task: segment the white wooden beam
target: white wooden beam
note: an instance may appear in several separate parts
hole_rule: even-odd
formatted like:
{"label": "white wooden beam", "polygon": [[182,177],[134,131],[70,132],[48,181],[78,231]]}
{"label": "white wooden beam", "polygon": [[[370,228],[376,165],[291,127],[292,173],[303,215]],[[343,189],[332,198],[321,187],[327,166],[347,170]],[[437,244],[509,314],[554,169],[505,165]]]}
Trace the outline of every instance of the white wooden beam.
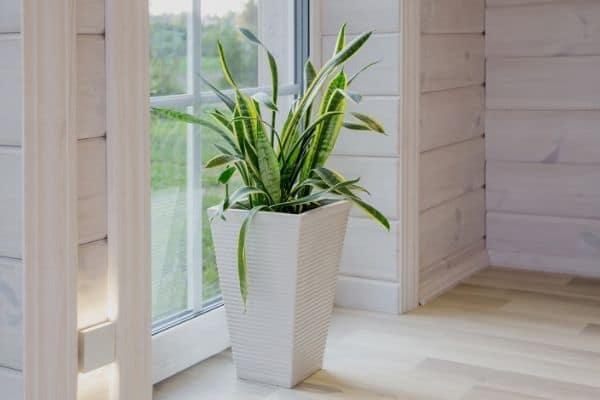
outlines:
{"label": "white wooden beam", "polygon": [[401,245],[401,253],[399,265],[399,309],[401,313],[409,311],[418,307],[419,270],[419,158],[420,96],[421,92],[420,79],[420,72],[421,22],[420,13],[421,5],[420,0],[403,0],[402,20],[403,38],[402,48],[403,72],[402,80],[403,96],[403,106],[400,113],[403,119],[402,132],[404,142],[401,148],[403,152],[399,187],[401,191],[401,210],[402,232],[399,238]]}
{"label": "white wooden beam", "polygon": [[150,168],[149,153],[148,10],[148,0],[106,0],[107,109],[107,169],[108,191],[108,257],[109,279],[109,319],[115,322],[116,338],[115,356],[117,369],[115,400],[150,400],[152,396],[151,371],[151,291],[150,268]]}
{"label": "white wooden beam", "polygon": [[75,16],[75,0],[57,0],[49,2],[36,0],[23,0],[24,102],[25,115],[23,148],[24,160],[24,339],[24,400],[75,400],[77,389],[77,328],[76,324],[77,222],[75,103],[76,51]]}

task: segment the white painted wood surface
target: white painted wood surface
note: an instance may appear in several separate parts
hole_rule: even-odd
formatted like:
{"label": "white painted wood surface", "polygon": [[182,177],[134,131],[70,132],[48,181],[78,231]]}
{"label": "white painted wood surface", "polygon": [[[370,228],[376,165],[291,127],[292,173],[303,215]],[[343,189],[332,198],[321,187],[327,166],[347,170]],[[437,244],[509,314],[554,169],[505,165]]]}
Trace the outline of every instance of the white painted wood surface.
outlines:
{"label": "white painted wood surface", "polygon": [[568,256],[564,257],[560,256],[541,254],[527,253],[520,251],[515,252],[502,250],[488,249],[491,265],[502,266],[524,270],[532,270],[545,272],[568,273],[573,275],[600,279],[600,271],[597,258],[580,258]]}
{"label": "white painted wood surface", "polygon": [[19,260],[0,257],[0,368],[5,367],[15,370],[22,370],[23,334],[23,297],[22,292],[23,276],[22,262]]}
{"label": "white painted wood surface", "polygon": [[402,135],[403,139],[401,168],[400,199],[401,231],[398,239],[402,245],[398,275],[399,279],[399,291],[398,302],[399,312],[404,313],[412,310],[418,307],[419,259],[419,163],[420,98],[421,90],[420,84],[421,40],[421,5],[420,0],[403,0],[403,36],[402,99]]}
{"label": "white painted wood surface", "polygon": [[422,32],[439,34],[444,33],[480,33],[484,31],[485,0],[422,0],[421,17]]}
{"label": "white painted wood surface", "polygon": [[77,145],[78,155],[77,179],[78,187],[78,211],[79,243],[88,243],[105,238],[107,233],[107,193],[106,158],[106,141],[103,137],[93,139],[79,140]]}
{"label": "white painted wood surface", "polygon": [[77,301],[78,307],[78,327],[83,328],[91,326],[107,319],[109,306],[108,287],[107,243],[105,239],[99,241],[90,243],[79,246],[78,259],[78,297]]}
{"label": "white painted wood surface", "polygon": [[[348,112],[356,111],[370,115],[377,119],[385,128],[387,135],[378,135],[370,133],[364,133],[342,129],[334,153],[345,155],[388,156],[397,156],[401,153],[402,135],[400,124],[401,120],[401,102],[399,97],[393,96],[370,96],[364,97],[359,105],[352,102],[348,102]],[[350,119],[353,117],[349,116],[346,118]]]}
{"label": "white painted wood surface", "polygon": [[21,372],[6,368],[0,367],[0,386],[3,390],[3,394],[6,400],[23,400],[23,376]]}
{"label": "white painted wood surface", "polygon": [[[21,39],[19,35],[9,34],[0,34],[0,120],[2,123],[0,126],[0,145],[20,146],[22,142],[22,121],[23,81],[22,66]],[[0,7],[0,15],[2,14],[1,5]]]}
{"label": "white painted wood surface", "polygon": [[421,68],[421,90],[425,92],[463,87],[483,84],[485,71],[484,62],[484,36],[480,34],[469,34],[465,35],[423,35],[422,39]]}
{"label": "white painted wood surface", "polygon": [[600,111],[518,111],[488,110],[486,114],[486,156],[489,161],[584,164],[600,164]]}
{"label": "white painted wood surface", "polygon": [[[579,55],[600,55],[600,3],[594,1],[580,2],[567,2],[552,4],[541,4],[519,7],[489,8],[487,14],[486,22],[487,42],[486,52],[488,56],[554,56],[559,57]],[[549,27],[558,27],[550,30]]]}
{"label": "white painted wood surface", "polygon": [[78,138],[88,138],[104,136],[106,132],[106,93],[105,44],[104,37],[100,35],[79,35],[77,41],[78,52],[77,57],[78,61],[77,70],[78,74],[77,99],[77,134]]}
{"label": "white painted wood surface", "polygon": [[463,88],[426,93],[421,96],[421,102],[420,151],[426,151],[484,135],[484,88],[480,85]]}
{"label": "white painted wood surface", "polygon": [[24,156],[24,305],[24,382],[24,400],[75,400],[77,395],[77,327],[76,302],[77,290],[76,143],[75,120],[76,86],[76,49],[75,4],[73,0],[42,2],[35,0],[23,0],[24,99],[25,109],[23,152]]}
{"label": "white painted wood surface", "polygon": [[340,274],[350,276],[394,282],[398,281],[398,270],[397,265],[401,250],[402,240],[400,240],[400,223],[396,221],[391,221],[391,230],[388,232],[369,218],[359,217],[352,217],[349,221],[341,264]]}
{"label": "white painted wood surface", "polygon": [[476,272],[489,266],[489,259],[485,245],[485,241],[481,240],[475,244],[462,249],[443,260],[426,268],[421,271],[421,282],[419,290],[420,296],[420,304],[425,304],[436,297],[442,294]]}
{"label": "white painted wood surface", "polygon": [[600,44],[600,3],[589,1],[489,0],[487,16],[487,116],[486,131],[487,173],[488,245],[492,264],[595,276],[599,269],[595,250],[600,209],[599,173],[600,153],[599,117],[600,99]]}
{"label": "white painted wood surface", "polygon": [[335,300],[335,304],[341,307],[385,313],[396,314],[400,312],[399,307],[401,303],[400,296],[401,290],[398,283],[340,275],[338,278]]}
{"label": "white painted wood surface", "polygon": [[23,161],[22,152],[20,148],[0,147],[0,175],[3,189],[0,193],[0,257],[22,258],[23,211]]}
{"label": "white painted wood surface", "polygon": [[322,34],[327,35],[336,35],[342,24],[348,23],[347,31],[350,33],[361,33],[367,31],[375,30],[380,33],[400,31],[401,11],[402,2],[397,0],[378,0],[369,4],[367,9],[363,0],[326,0],[320,2],[321,6],[321,18],[322,22],[321,29]]}
{"label": "white painted wood surface", "polygon": [[[383,95],[396,96],[400,93],[401,87],[400,70],[401,61],[401,35],[397,33],[374,33],[358,54],[351,59],[346,65],[345,70],[351,75],[365,65],[375,61],[381,61],[377,64],[360,75],[353,84],[353,90],[364,95]],[[336,35],[324,35],[322,45],[322,60],[328,60],[331,56],[335,45]],[[351,41],[356,36],[348,35],[346,40]]]}
{"label": "white painted wood surface", "polygon": [[600,219],[600,168],[597,164],[588,165],[487,162],[487,209],[493,211],[556,216]]}
{"label": "white painted wood surface", "polygon": [[107,103],[107,170],[108,192],[108,236],[109,296],[110,300],[109,317],[116,322],[116,360],[119,366],[114,378],[119,384],[112,395],[120,399],[150,400],[152,396],[151,302],[150,247],[150,193],[149,120],[148,43],[149,39],[148,4],[147,0],[106,0]]}
{"label": "white painted wood surface", "polygon": [[[333,156],[328,160],[328,165],[342,174],[345,178],[350,179],[360,178],[360,184],[366,187],[370,191],[371,196],[365,194],[363,198],[371,204],[376,207],[390,219],[398,219],[399,215],[399,209],[398,186],[400,169],[399,165],[400,161],[398,158],[378,157],[344,156]],[[361,210],[353,207],[350,215],[357,216],[364,216]]]}
{"label": "white painted wood surface", "polygon": [[485,148],[483,138],[477,138],[435,150],[421,153],[420,182],[420,204],[421,210],[425,210],[482,188],[485,180]]}
{"label": "white painted wood surface", "polygon": [[79,34],[103,34],[105,30],[105,0],[77,0],[77,30]]}
{"label": "white painted wood surface", "polygon": [[21,0],[3,0],[0,4],[0,33],[17,33],[21,31]]}
{"label": "white painted wood surface", "polygon": [[588,57],[536,57],[520,58],[516,57],[502,58],[489,58],[487,64],[487,108],[492,109],[564,110],[596,109],[600,108],[600,79],[598,75],[600,68],[600,56]]}
{"label": "white painted wood surface", "polygon": [[450,255],[480,240],[485,234],[485,213],[484,190],[478,190],[434,208],[428,210],[420,215],[420,250],[421,266],[426,267],[441,260]]}
{"label": "white painted wood surface", "polygon": [[[489,212],[487,220],[487,237],[490,249],[527,254],[538,254],[550,257],[571,258],[575,260],[592,261],[597,262],[600,256],[600,220],[568,218]],[[600,264],[596,264],[596,268],[600,268]]]}

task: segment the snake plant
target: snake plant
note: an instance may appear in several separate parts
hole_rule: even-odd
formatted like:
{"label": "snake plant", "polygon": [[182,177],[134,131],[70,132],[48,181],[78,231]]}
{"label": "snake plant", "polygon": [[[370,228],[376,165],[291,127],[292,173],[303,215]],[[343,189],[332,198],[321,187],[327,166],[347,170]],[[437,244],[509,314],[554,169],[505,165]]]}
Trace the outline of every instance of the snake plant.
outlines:
{"label": "snake plant", "polygon": [[[285,111],[278,108],[278,69],[274,56],[252,32],[241,28],[241,33],[251,42],[265,50],[273,83],[269,91],[248,95],[241,90],[230,70],[225,52],[219,41],[217,47],[222,73],[232,90],[225,92],[205,81],[226,107],[224,111],[214,108],[201,117],[169,109],[154,108],[153,113],[166,118],[198,125],[216,132],[222,140],[216,147],[218,153],[206,163],[205,168],[222,168],[218,181],[224,188],[224,199],[218,206],[217,216],[224,219],[229,207],[249,210],[240,230],[238,244],[238,270],[241,296],[245,308],[248,294],[247,280],[246,239],[252,218],[259,212],[301,213],[312,208],[318,207],[333,198],[349,200],[389,231],[389,222],[385,216],[362,199],[359,194],[368,194],[367,190],[358,185],[359,179],[347,179],[326,165],[342,129],[385,134],[384,127],[373,118],[360,112],[352,112],[350,121],[345,120],[347,102],[361,102],[361,96],[349,90],[356,77],[373,64],[368,64],[350,77],[344,70],[344,66],[370,38],[372,32],[365,32],[346,44],[346,25],[339,30],[333,56],[317,71],[310,61],[305,63],[303,92],[286,112],[283,126],[276,126],[277,114]],[[230,181],[238,173],[243,185],[230,194]]]}

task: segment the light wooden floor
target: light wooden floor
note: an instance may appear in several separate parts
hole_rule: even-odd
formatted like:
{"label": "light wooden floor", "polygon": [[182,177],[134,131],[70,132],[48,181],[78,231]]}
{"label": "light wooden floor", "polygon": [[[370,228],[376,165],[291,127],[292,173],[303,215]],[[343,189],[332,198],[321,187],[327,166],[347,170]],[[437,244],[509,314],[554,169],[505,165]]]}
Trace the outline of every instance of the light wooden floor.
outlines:
{"label": "light wooden floor", "polygon": [[565,275],[545,274],[492,268],[481,272],[453,290],[417,311],[403,316],[389,316],[341,310],[336,311],[333,320],[324,369],[293,390],[280,389],[236,380],[230,352],[226,352],[194,367],[158,385],[155,390],[155,400],[227,399],[262,400],[368,400],[372,399],[433,400],[600,400],[600,280],[576,278]]}

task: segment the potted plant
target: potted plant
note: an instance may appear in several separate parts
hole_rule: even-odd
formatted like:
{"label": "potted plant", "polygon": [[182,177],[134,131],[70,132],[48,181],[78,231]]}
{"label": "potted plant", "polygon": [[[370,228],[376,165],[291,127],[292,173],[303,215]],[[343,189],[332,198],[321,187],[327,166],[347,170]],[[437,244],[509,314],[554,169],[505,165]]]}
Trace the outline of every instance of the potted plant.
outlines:
{"label": "potted plant", "polygon": [[[349,210],[353,203],[389,230],[389,222],[382,214],[358,196],[369,192],[357,184],[359,179],[348,180],[326,165],[342,127],[358,131],[384,133],[383,127],[375,119],[360,113],[352,113],[353,122],[344,122],[347,101],[360,102],[360,95],[348,91],[352,82],[368,65],[349,78],[342,68],[370,38],[371,32],[363,33],[347,44],[344,25],[339,32],[334,54],[318,72],[308,60],[305,67],[305,88],[290,109],[282,126],[275,126],[278,109],[278,67],[271,53],[265,48],[272,77],[272,93],[259,92],[251,96],[240,90],[230,71],[225,53],[219,42],[217,48],[224,77],[231,87],[231,95],[206,82],[226,106],[226,111],[215,108],[203,118],[171,110],[153,109],[158,115],[199,125],[217,132],[223,141],[216,146],[219,153],[207,162],[206,168],[223,168],[217,180],[224,186],[224,201],[209,210],[218,268],[238,377],[288,387],[292,387],[321,368]],[[264,47],[253,33],[242,28],[243,35],[256,45]],[[231,191],[232,177],[237,174],[241,180],[241,187]]]}

